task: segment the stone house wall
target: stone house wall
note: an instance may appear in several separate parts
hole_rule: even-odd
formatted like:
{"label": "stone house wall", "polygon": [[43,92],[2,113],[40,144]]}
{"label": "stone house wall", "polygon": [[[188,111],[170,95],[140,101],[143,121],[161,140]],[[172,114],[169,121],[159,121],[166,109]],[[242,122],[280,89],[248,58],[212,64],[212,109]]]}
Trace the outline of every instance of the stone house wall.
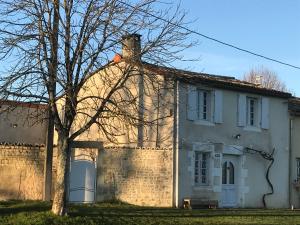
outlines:
{"label": "stone house wall", "polygon": [[163,149],[123,148],[105,148],[104,150],[100,151],[98,164],[97,179],[97,201],[116,199],[132,204],[138,205],[149,206],[172,207],[172,188],[173,178],[172,167],[173,151],[169,149]]}
{"label": "stone house wall", "polygon": [[[0,145],[0,200],[17,199],[22,199],[41,200],[43,196],[44,172],[44,164],[45,146],[27,146],[5,145]],[[55,164],[54,162],[53,174],[53,178],[55,178]]]}

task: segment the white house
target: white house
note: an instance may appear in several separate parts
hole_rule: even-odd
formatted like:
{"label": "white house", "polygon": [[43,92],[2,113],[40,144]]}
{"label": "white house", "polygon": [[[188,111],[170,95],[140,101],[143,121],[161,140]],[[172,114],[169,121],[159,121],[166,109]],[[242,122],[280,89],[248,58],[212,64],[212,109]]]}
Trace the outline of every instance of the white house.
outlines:
{"label": "white house", "polygon": [[[195,202],[218,202],[218,207],[258,207],[285,208],[294,203],[296,207],[299,202],[292,199],[298,198],[293,189],[291,170],[294,170],[292,163],[290,128],[290,113],[288,109],[288,104],[291,94],[265,88],[229,77],[186,71],[142,62],[137,64],[138,68],[143,74],[140,81],[135,83],[138,96],[142,96],[139,101],[143,117],[157,116],[157,123],[138,128],[134,131],[124,129],[123,143],[130,139],[130,134],[134,132],[135,143],[143,147],[171,148],[173,152],[172,163],[172,205],[178,207],[183,205],[184,200]],[[137,58],[140,54],[140,36],[134,34],[126,37],[124,41],[123,56]],[[162,87],[158,95],[146,90],[144,80],[145,76],[157,76],[162,82]],[[91,128],[92,132],[88,133],[80,139],[102,138],[105,144],[110,145],[108,141]],[[128,46],[134,47],[128,54]],[[98,79],[96,73],[93,78]],[[126,63],[125,59],[119,62]],[[102,183],[98,188],[106,184]],[[133,145],[131,141],[128,145]],[[93,84],[97,83],[94,79]]]}
{"label": "white house", "polygon": [[[162,76],[173,76],[176,84],[174,91],[174,109],[176,117],[174,117],[174,144],[173,148],[175,165],[174,170],[174,201],[177,206],[181,205],[184,199],[193,199],[214,200],[218,201],[220,207],[263,207],[263,197],[265,196],[266,207],[288,207],[290,203],[289,194],[290,189],[289,172],[290,149],[289,144],[289,123],[288,100],[291,94],[266,89],[228,77],[223,77],[200,73],[194,73],[160,67]],[[152,65],[146,65],[146,69],[156,68]]]}
{"label": "white house", "polygon": [[[140,123],[129,128],[115,117],[112,123],[116,123],[121,133],[117,138],[121,144],[112,144],[94,125],[75,141],[102,141],[105,149],[100,149],[97,156],[93,153],[89,163],[82,163],[85,159],[76,160],[76,153],[71,163],[71,187],[77,191],[70,194],[77,201],[86,201],[85,197],[87,193],[91,202],[115,198],[137,205],[181,207],[184,203],[210,205],[221,207],[258,208],[262,207],[275,208],[300,207],[299,196],[300,182],[300,138],[298,130],[300,130],[300,99],[291,98],[291,94],[265,88],[230,77],[187,71],[151,64],[138,59],[141,47],[140,35],[125,36],[123,46],[123,58],[119,57],[119,61],[100,70],[92,76],[81,94],[82,100],[78,107],[93,114],[93,102],[83,102],[86,95],[95,96],[106,90],[101,79],[108,79],[112,85],[120,69],[127,63],[126,57],[133,57],[139,61],[136,65],[138,73],[136,77],[129,81],[128,88],[137,96],[136,108],[139,117],[153,120],[153,123],[146,124]],[[159,86],[155,92],[146,83],[146,78],[156,77]],[[75,121],[74,126],[80,126],[83,119],[79,116]],[[88,164],[84,171],[75,164]],[[46,134],[45,128],[40,128],[42,133]],[[86,115],[84,110],[79,115]],[[128,113],[133,109],[128,107]],[[106,70],[113,70],[108,74]],[[116,68],[116,64],[122,65]],[[87,182],[90,186],[86,187]]]}

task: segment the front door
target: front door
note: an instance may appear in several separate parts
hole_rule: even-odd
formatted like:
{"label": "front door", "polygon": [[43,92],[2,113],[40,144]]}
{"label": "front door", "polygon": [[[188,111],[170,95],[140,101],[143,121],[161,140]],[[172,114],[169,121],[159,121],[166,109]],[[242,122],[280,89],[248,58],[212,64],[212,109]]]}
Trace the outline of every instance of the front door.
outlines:
{"label": "front door", "polygon": [[237,156],[226,156],[226,154],[223,158],[222,167],[222,206],[225,207],[236,207],[237,205],[237,173],[236,169],[237,165],[236,164],[237,160],[234,158]]}
{"label": "front door", "polygon": [[70,168],[69,198],[69,202],[91,203],[95,202],[96,180],[96,168],[95,157],[93,155],[95,149],[79,149],[77,148],[73,150],[72,158]]}

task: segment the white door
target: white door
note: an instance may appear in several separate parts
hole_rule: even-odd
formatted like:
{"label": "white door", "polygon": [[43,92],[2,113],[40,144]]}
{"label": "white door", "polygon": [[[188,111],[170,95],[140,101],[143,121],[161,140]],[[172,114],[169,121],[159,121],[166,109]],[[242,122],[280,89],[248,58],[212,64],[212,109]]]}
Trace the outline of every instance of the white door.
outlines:
{"label": "white door", "polygon": [[237,180],[236,161],[233,155],[232,157],[229,156],[225,156],[223,157],[222,168],[222,207],[236,207],[237,205]]}
{"label": "white door", "polygon": [[72,161],[71,159],[70,175],[69,198],[69,202],[75,202],[90,203],[95,202],[96,180],[96,166],[95,162],[89,159],[90,158],[82,155],[78,155],[80,156],[75,156]]}

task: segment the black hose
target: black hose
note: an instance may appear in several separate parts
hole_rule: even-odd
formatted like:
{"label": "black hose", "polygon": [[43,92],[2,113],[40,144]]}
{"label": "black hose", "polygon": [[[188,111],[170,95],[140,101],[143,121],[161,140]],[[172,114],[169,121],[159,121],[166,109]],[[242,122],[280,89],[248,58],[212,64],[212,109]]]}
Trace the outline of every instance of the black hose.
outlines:
{"label": "black hose", "polygon": [[271,182],[269,177],[269,173],[270,169],[274,162],[274,158],[272,158],[268,160],[272,161],[271,162],[268,167],[266,174],[266,179],[270,188],[271,188],[271,192],[266,193],[264,194],[262,199],[264,207],[265,208],[267,208],[267,206],[265,198],[268,196],[273,194],[274,192],[273,184]]}
{"label": "black hose", "polygon": [[262,198],[262,200],[264,208],[267,208],[266,199],[267,196],[274,194],[274,189],[273,185],[270,180],[269,175],[270,169],[272,166],[274,162],[274,158],[273,156],[275,151],[275,147],[273,150],[271,154],[264,151],[254,149],[246,147],[248,148],[245,149],[249,152],[250,151],[257,153],[258,153],[265,159],[269,161],[271,161],[267,169],[267,171],[265,177],[267,181],[270,188],[271,188],[271,192],[265,193]]}

